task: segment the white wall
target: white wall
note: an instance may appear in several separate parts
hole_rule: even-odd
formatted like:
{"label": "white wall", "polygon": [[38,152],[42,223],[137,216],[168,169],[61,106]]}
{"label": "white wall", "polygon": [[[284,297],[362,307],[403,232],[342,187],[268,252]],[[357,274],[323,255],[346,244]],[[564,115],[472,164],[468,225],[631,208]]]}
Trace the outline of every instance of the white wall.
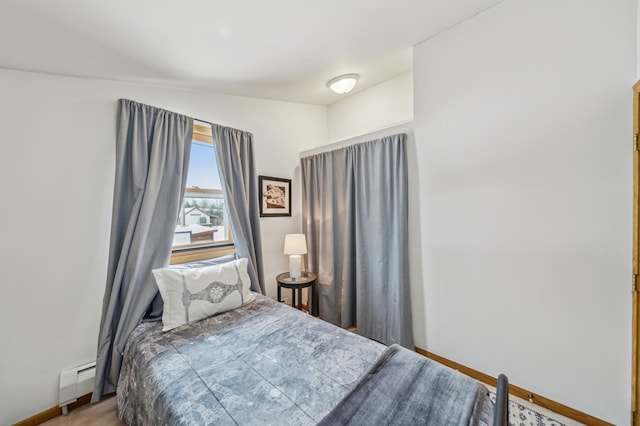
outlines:
{"label": "white wall", "polygon": [[57,405],[58,376],[60,371],[94,359],[105,281],[114,177],[116,100],[127,98],[186,114],[201,119],[250,131],[254,134],[258,173],[294,179],[292,218],[262,219],[267,295],[275,296],[275,275],[288,269],[287,257],[281,254],[284,233],[301,231],[298,152],[326,141],[326,108],[322,107],[150,87],[104,81],[67,78],[0,70],[0,190],[3,200],[0,218],[0,264],[3,274],[0,302],[0,424],[10,424]]}
{"label": "white wall", "polygon": [[409,122],[413,119],[413,72],[406,72],[366,90],[329,105],[327,109],[329,142],[331,143],[355,137]]}
{"label": "white wall", "polygon": [[512,383],[615,424],[628,424],[630,408],[631,300],[630,292],[632,208],[631,87],[635,81],[636,1],[509,0],[414,48],[415,129],[417,181],[411,195],[419,198],[419,241],[412,241],[412,260],[420,269],[413,276],[423,282],[423,294],[414,294],[414,321],[425,328],[416,328],[416,345],[491,375],[506,372]]}

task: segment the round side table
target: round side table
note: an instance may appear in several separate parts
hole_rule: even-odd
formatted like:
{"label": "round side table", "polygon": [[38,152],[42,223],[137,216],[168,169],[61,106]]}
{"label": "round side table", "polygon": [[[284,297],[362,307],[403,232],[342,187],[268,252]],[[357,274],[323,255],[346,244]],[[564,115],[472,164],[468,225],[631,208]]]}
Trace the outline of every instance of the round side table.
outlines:
{"label": "round side table", "polygon": [[[302,309],[302,289],[306,288],[310,288],[311,296],[308,301],[312,303],[308,311],[314,316],[318,316],[318,297],[316,291],[316,274],[309,272],[302,272],[301,276],[294,279],[290,277],[289,272],[278,274],[276,278],[278,284],[277,291],[277,299],[280,303],[281,299],[281,288],[291,289],[292,293],[291,306],[298,309]],[[297,307],[296,304],[296,291],[297,293]]]}

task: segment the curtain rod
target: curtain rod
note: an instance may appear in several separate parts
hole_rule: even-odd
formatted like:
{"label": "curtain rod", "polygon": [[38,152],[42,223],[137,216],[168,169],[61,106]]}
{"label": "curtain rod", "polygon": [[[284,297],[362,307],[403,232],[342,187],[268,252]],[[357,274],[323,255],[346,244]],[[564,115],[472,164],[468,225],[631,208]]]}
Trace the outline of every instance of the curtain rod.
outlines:
{"label": "curtain rod", "polygon": [[167,111],[171,113],[180,115],[186,117],[190,118],[195,121],[200,121],[198,122],[209,124],[213,128],[214,125],[217,126],[251,134],[253,137],[253,133],[245,130],[234,128],[236,127],[226,126],[221,124],[217,124],[209,121],[200,119],[186,114],[174,111],[164,108],[144,103],[129,99],[125,98],[120,98],[119,101],[132,102],[141,105],[145,105],[149,107]]}
{"label": "curtain rod", "polygon": [[208,124],[212,126],[215,124],[213,123],[208,121],[193,117],[191,117],[193,120]]}
{"label": "curtain rod", "polygon": [[230,129],[234,131],[242,132],[248,134],[250,134],[253,138],[253,133],[249,131],[240,129],[233,127],[215,123],[204,120],[199,119],[194,117],[189,117],[191,118],[195,121],[198,121],[204,123],[209,124],[213,131],[213,126],[217,126],[220,128]]}
{"label": "curtain rod", "polygon": [[397,133],[412,133],[413,128],[411,126],[414,120],[407,120],[388,127],[373,131],[369,133],[340,140],[329,143],[329,144],[320,146],[299,152],[299,158],[303,158],[309,156],[347,147],[359,143],[366,142],[383,137],[390,136]]}

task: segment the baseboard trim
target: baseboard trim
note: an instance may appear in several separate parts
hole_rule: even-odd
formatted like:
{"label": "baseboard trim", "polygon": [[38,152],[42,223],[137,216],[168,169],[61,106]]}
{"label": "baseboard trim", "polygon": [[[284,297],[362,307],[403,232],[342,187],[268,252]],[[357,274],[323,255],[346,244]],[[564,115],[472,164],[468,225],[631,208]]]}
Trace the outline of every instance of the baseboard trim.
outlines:
{"label": "baseboard trim", "polygon": [[[49,420],[62,415],[62,407],[53,407],[46,410],[14,424],[13,426],[34,426],[39,425]],[[70,404],[68,406],[69,411],[71,411],[90,402],[92,393],[85,395],[78,398],[77,401]]]}
{"label": "baseboard trim", "polygon": [[[509,383],[509,393],[526,400],[564,416],[588,425],[599,426],[615,426],[610,423],[584,413],[535,393]],[[427,351],[421,348],[415,347],[416,352],[422,355],[463,373],[477,380],[495,387],[497,384],[497,379],[491,376]]]}
{"label": "baseboard trim", "polygon": [[[540,406],[582,423],[595,426],[614,426],[612,424],[582,412],[520,387],[514,385],[510,383],[509,388],[509,393],[523,399],[528,400]],[[497,379],[491,376],[435,354],[415,346],[415,351],[424,356],[463,373],[475,379],[492,386],[497,386]],[[16,423],[12,426],[36,426],[63,414],[61,407],[53,407],[19,422]],[[92,394],[88,394],[78,398],[76,402],[69,404],[69,412],[90,402]]]}

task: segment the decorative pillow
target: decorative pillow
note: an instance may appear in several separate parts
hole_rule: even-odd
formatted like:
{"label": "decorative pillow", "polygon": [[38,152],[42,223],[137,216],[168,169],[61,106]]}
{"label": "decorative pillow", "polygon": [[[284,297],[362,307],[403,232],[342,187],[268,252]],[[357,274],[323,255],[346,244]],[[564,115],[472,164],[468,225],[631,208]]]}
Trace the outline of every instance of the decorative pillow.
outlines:
{"label": "decorative pillow", "polygon": [[243,258],[218,265],[184,269],[164,268],[156,269],[152,271],[164,303],[163,316],[163,331],[170,330],[181,325],[190,324],[218,313],[225,312],[239,307],[253,300],[254,297],[250,290],[250,281],[247,271],[247,259]]}

